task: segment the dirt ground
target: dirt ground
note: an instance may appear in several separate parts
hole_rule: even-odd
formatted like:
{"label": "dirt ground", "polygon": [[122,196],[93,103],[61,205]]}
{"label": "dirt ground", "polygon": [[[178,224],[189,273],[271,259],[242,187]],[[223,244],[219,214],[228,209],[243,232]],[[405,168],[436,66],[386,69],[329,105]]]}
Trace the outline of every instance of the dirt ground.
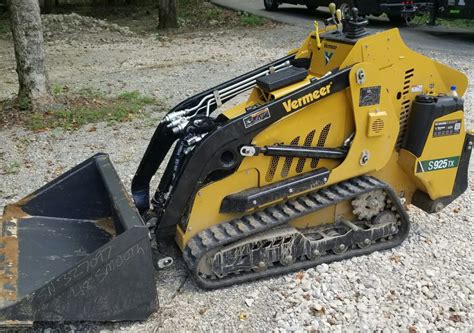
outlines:
{"label": "dirt ground", "polygon": [[[470,171],[471,186],[459,201],[442,213],[429,216],[416,209],[410,210],[414,223],[409,239],[397,249],[307,270],[303,282],[296,282],[295,274],[210,292],[200,290],[189,276],[174,246],[169,251],[176,261],[175,267],[155,274],[161,307],[144,323],[39,323],[38,329],[81,330],[167,331],[184,330],[340,330],[426,330],[468,330],[474,328],[474,279],[472,255],[474,238],[473,229],[473,175]],[[201,90],[236,76],[286,54],[288,50],[298,46],[310,29],[272,23],[256,27],[203,27],[199,29],[161,34],[123,30],[91,20],[91,28],[83,30],[52,28],[45,44],[50,81],[54,85],[66,86],[72,93],[90,89],[99,90],[110,96],[136,90],[155,97],[169,107]],[[4,172],[0,177],[0,207],[17,200],[98,151],[108,151],[126,188],[130,188],[130,181],[156,125],[162,115],[151,110],[148,119],[113,125],[99,124],[90,132],[91,125],[74,132],[59,130],[35,133],[18,128],[0,130],[0,168],[5,170],[16,162],[15,172]],[[14,97],[17,87],[12,41],[4,34],[0,39],[0,99]],[[451,56],[447,51],[425,53],[466,73],[471,81],[466,98],[466,108],[472,109],[474,69],[470,56]],[[474,119],[470,113],[466,121],[472,126]],[[122,26],[128,22],[121,17]]]}
{"label": "dirt ground", "polygon": [[[44,21],[50,22],[51,28],[46,28],[45,44],[50,81],[51,85],[67,85],[73,93],[89,88],[98,89],[109,95],[113,95],[124,91],[137,90],[145,94],[152,95],[172,104],[212,84],[221,82],[258,65],[285,54],[289,48],[297,45],[305,35],[304,30],[296,28],[289,34],[279,39],[275,37],[268,38],[268,33],[278,24],[268,23],[260,27],[230,26],[226,28],[210,26],[202,27],[195,31],[187,27],[175,32],[161,33],[152,30],[144,32],[139,28],[135,17],[126,22],[122,16],[117,21],[122,24],[129,23],[138,33],[126,29],[117,29],[115,23],[94,19],[78,21],[73,16],[59,21],[48,17],[64,15],[45,15]],[[0,71],[3,77],[0,83],[0,100],[13,96],[17,90],[17,82],[12,41],[5,34],[0,36]],[[101,28],[104,23],[112,28]],[[74,28],[86,25],[81,29]]]}

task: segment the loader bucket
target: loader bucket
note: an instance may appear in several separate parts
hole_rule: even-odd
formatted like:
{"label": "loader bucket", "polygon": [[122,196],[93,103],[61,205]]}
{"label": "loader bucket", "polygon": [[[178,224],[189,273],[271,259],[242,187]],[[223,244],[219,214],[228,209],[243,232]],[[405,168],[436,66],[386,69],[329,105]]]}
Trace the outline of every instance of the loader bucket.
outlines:
{"label": "loader bucket", "polygon": [[151,250],[148,230],[132,205],[107,155],[97,154],[18,202],[7,206],[1,219],[0,240],[0,323],[5,326],[36,321],[100,321],[143,320],[156,309],[157,299]]}

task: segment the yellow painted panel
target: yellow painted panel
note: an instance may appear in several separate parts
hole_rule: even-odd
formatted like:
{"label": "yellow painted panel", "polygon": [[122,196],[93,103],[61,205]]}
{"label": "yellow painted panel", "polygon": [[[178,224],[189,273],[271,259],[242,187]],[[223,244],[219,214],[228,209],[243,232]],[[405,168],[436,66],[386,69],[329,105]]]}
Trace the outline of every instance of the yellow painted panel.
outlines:
{"label": "yellow painted panel", "polygon": [[312,74],[319,77],[324,75],[329,72],[340,67],[343,62],[351,50],[354,45],[343,43],[338,43],[334,41],[324,40],[322,42],[322,46],[320,50],[317,50],[315,40],[312,40],[313,44],[313,56],[311,60],[311,64],[310,69]]}
{"label": "yellow painted panel", "polygon": [[214,225],[219,221],[227,221],[242,215],[242,214],[219,213],[222,200],[225,196],[258,186],[258,171],[253,168],[237,172],[219,181],[207,185],[199,190],[194,200],[188,223],[187,228],[183,236],[183,241],[179,240],[178,243],[184,244],[195,234]]}
{"label": "yellow painted panel", "polygon": [[[336,183],[346,179],[381,169],[387,164],[391,156],[390,152],[394,150],[399,129],[398,110],[394,109],[393,105],[390,100],[387,90],[382,88],[380,92],[380,103],[376,105],[366,106],[359,106],[360,94],[363,88],[383,85],[384,79],[374,65],[370,63],[362,63],[354,66],[350,73],[351,96],[355,126],[355,136],[348,154],[343,162],[331,172],[329,183],[331,184]],[[385,135],[381,136],[371,137],[367,137],[367,126],[369,114],[377,109],[387,114],[384,126]],[[358,70],[364,70],[366,79],[362,85],[356,84],[356,74]],[[369,159],[367,163],[363,165],[360,162],[362,156],[365,152],[369,154]]]}
{"label": "yellow painted panel", "polygon": [[411,198],[413,194],[416,189],[416,185],[410,177],[404,170],[399,163],[399,153],[393,151],[390,159],[386,166],[380,170],[369,173],[371,175],[389,184],[399,196],[406,199],[406,204],[409,204],[411,202]]}

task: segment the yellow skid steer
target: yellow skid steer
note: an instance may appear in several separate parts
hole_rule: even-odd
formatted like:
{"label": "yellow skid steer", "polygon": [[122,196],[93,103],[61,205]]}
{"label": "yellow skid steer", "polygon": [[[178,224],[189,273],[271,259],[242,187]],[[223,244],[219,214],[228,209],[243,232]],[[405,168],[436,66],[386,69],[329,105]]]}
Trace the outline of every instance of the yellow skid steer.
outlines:
{"label": "yellow skid steer", "polygon": [[[18,202],[6,206],[1,222],[0,247],[0,321],[7,324],[36,321],[88,320],[100,321],[144,319],[157,308],[152,242],[174,237],[192,276],[199,286],[210,289],[224,287],[395,247],[407,237],[410,223],[406,208],[410,203],[429,213],[441,211],[467,189],[469,159],[473,142],[473,132],[465,129],[462,95],[466,92],[467,78],[463,74],[411,50],[404,44],[396,28],[370,35],[364,28],[367,23],[355,10],[345,19],[332,7],[332,15],[324,29],[312,31],[299,48],[280,59],[186,99],[171,110],[158,125],[133,179],[130,200],[106,154],[97,154]],[[166,167],[157,190],[150,197],[150,180],[164,162]],[[226,108],[226,102],[246,92],[247,100],[235,106]]]}

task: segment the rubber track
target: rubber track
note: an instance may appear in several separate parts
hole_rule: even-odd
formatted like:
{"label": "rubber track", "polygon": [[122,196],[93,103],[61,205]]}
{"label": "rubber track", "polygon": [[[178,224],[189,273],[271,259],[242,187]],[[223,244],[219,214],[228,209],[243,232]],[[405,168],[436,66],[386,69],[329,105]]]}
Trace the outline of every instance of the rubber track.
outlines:
{"label": "rubber track", "polygon": [[[186,263],[200,286],[207,289],[221,288],[235,284],[307,268],[323,263],[331,262],[386,249],[399,245],[407,237],[409,230],[409,218],[398,197],[389,185],[371,176],[360,176],[304,195],[233,220],[216,225],[200,232],[191,238],[186,245],[183,256]],[[338,255],[329,254],[315,260],[298,261],[290,266],[274,266],[262,272],[247,272],[240,274],[236,274],[220,279],[207,279],[198,275],[197,268],[199,260],[208,252],[255,234],[263,232],[275,227],[285,224],[297,218],[341,202],[352,199],[360,195],[377,189],[383,189],[389,197],[396,209],[402,223],[399,229],[399,233],[390,241],[376,243],[364,249],[352,249],[345,253]]]}

